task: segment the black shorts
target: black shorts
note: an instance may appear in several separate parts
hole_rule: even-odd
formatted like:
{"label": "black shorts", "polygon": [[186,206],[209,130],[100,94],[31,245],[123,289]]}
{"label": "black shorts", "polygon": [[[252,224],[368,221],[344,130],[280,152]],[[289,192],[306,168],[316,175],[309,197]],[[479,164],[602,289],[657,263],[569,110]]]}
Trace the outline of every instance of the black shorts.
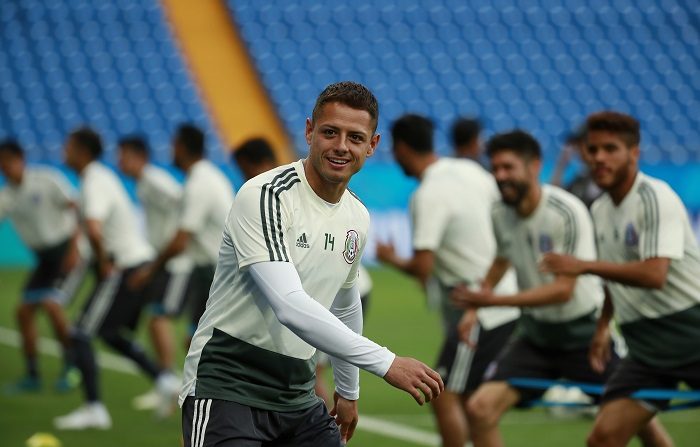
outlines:
{"label": "black shorts", "polygon": [[[603,374],[596,373],[590,365],[588,358],[588,346],[566,350],[538,347],[522,336],[517,336],[503,351],[485,377],[485,381],[507,381],[514,378],[548,379],[550,380],[565,379],[573,381],[602,385],[619,362],[619,358],[615,355],[611,345],[612,358]],[[518,390],[520,397],[519,405],[527,405],[527,402],[541,397],[546,390],[514,387]],[[599,401],[601,396],[591,395],[595,401]]]}
{"label": "black shorts", "polygon": [[191,270],[172,272],[162,269],[156,273],[153,279],[147,287],[145,295],[151,300],[149,306],[151,315],[161,316],[176,317],[182,314],[187,301],[186,299],[190,282]]}
{"label": "black shorts", "polygon": [[216,265],[203,265],[201,266],[195,266],[191,272],[190,281],[187,293],[187,299],[190,304],[190,313],[191,317],[190,324],[190,335],[193,335],[196,330],[199,321],[205,310],[212,282],[214,277]]}
{"label": "black shorts", "polygon": [[517,319],[490,330],[480,330],[478,337],[476,350],[474,350],[460,340],[456,328],[450,329],[440,353],[436,369],[441,376],[445,385],[446,390],[458,394],[469,393],[477,389],[483,380],[484,375],[488,367],[497,357],[501,350],[505,347],[517,324]]}
{"label": "black shorts", "polygon": [[[680,382],[684,382],[693,389],[700,389],[700,361],[677,367],[669,368],[653,367],[628,357],[621,361],[606,383],[602,399],[603,403],[617,399],[629,397],[641,389],[659,389],[676,390]],[[639,399],[652,411],[662,411],[669,408],[669,399]]]}
{"label": "black shorts", "polygon": [[141,313],[147,302],[142,291],[132,289],[127,285],[129,276],[141,266],[136,266],[116,273],[107,279],[98,281],[85,304],[76,324],[76,329],[89,336],[102,336],[126,329],[132,331],[136,329]]}
{"label": "black shorts", "polygon": [[226,447],[290,447],[294,446],[305,447],[341,447],[340,433],[335,421],[328,413],[325,404],[321,401],[311,408],[297,411],[281,412],[258,409],[225,400],[195,398],[191,396],[186,398],[182,410],[182,420],[184,447],[205,447],[209,446]]}
{"label": "black shorts", "polygon": [[70,240],[66,240],[56,245],[48,248],[34,251],[38,262],[25,284],[23,295],[23,303],[37,303],[47,299],[55,300],[64,305],[75,295],[88,270],[88,263],[84,261],[79,262],[75,268],[70,271],[63,270],[63,263],[68,253],[70,246]]}

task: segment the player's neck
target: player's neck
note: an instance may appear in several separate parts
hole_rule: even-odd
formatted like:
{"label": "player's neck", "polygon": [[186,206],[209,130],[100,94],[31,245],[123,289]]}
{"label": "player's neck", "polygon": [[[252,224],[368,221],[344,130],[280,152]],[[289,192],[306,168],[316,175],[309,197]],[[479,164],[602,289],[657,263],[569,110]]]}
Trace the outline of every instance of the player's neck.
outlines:
{"label": "player's neck", "polygon": [[627,176],[619,183],[608,190],[608,194],[609,194],[614,204],[617,206],[623,201],[634,185],[638,174],[639,170],[635,168],[631,169]]}
{"label": "player's neck", "polygon": [[326,202],[332,204],[338,203],[347,188],[348,182],[340,182],[336,183],[324,180],[310,164],[307,157],[302,163],[306,180],[308,184],[317,196]]}
{"label": "player's neck", "polygon": [[528,217],[534,213],[538,206],[540,202],[542,194],[542,190],[539,183],[534,183],[530,189],[527,194],[520,203],[517,208],[517,213],[522,217]]}
{"label": "player's neck", "polygon": [[433,152],[432,152],[420,158],[416,159],[414,170],[416,178],[421,179],[428,168],[433,164],[438,161],[439,157]]}

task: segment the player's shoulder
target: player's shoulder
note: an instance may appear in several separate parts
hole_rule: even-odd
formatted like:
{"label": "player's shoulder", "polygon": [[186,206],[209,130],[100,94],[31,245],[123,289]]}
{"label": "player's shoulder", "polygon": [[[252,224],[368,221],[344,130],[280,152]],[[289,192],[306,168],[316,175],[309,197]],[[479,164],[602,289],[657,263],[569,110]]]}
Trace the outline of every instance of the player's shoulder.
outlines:
{"label": "player's shoulder", "polygon": [[58,182],[68,182],[66,175],[59,169],[53,166],[47,165],[31,165],[26,168],[26,172],[29,178],[33,180],[39,181]]}
{"label": "player's shoulder", "polygon": [[236,201],[248,201],[255,200],[262,201],[267,196],[269,201],[285,201],[296,192],[301,181],[301,176],[298,170],[295,162],[277,167],[262,173],[246,181],[239,190],[236,196]]}
{"label": "player's shoulder", "polygon": [[547,202],[546,204],[548,208],[557,211],[563,211],[579,217],[583,216],[587,217],[589,214],[588,210],[584,203],[577,197],[571,193],[557,186],[547,184],[542,186],[545,193]]}
{"label": "player's shoulder", "polygon": [[663,201],[666,200],[681,201],[677,194],[668,183],[663,180],[639,172],[638,174],[640,177],[638,181],[638,187],[636,193],[640,196],[645,196],[649,195],[654,197],[657,200]]}
{"label": "player's shoulder", "polygon": [[359,218],[369,221],[369,212],[366,206],[359,196],[348,188],[345,193],[344,199],[353,214]]}

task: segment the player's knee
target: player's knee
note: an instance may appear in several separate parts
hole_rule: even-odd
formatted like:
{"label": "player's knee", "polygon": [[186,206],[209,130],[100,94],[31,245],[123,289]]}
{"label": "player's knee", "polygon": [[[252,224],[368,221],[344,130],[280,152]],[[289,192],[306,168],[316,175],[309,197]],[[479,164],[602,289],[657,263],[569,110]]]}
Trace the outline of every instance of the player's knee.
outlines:
{"label": "player's knee", "polygon": [[587,438],[587,447],[605,447],[618,445],[615,442],[616,434],[612,426],[607,425],[603,424],[596,424],[592,430],[589,434]]}
{"label": "player's knee", "polygon": [[21,303],[16,310],[16,315],[17,319],[21,322],[27,322],[33,317],[34,313],[34,308],[32,304],[26,303]]}
{"label": "player's knee", "polygon": [[469,399],[466,406],[467,417],[471,425],[477,426],[480,425],[492,425],[498,422],[498,415],[494,407],[490,401],[482,395],[476,394]]}

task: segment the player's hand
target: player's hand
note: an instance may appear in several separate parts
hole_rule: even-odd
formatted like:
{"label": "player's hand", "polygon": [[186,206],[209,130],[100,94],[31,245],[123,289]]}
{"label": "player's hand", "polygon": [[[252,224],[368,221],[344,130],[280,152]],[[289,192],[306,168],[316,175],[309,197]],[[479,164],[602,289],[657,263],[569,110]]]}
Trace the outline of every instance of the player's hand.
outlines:
{"label": "player's hand", "polygon": [[452,290],[450,294],[450,298],[453,305],[458,308],[463,309],[470,307],[483,307],[495,305],[493,292],[489,289],[483,288],[481,290],[477,291],[470,290],[466,285],[457,285]]}
{"label": "player's hand", "polygon": [[334,401],[334,405],[329,414],[334,418],[340,430],[341,442],[345,445],[352,438],[359,419],[357,400],[347,400],[335,392],[333,397]]}
{"label": "player's hand", "polygon": [[589,349],[589,362],[593,370],[601,375],[605,370],[607,365],[611,358],[610,332],[608,328],[596,330]]}
{"label": "player's hand", "polygon": [[377,242],[376,249],[376,256],[381,262],[390,263],[396,258],[395,248],[392,243],[387,243]]}
{"label": "player's hand", "polygon": [[138,290],[144,287],[151,279],[154,273],[152,268],[149,264],[139,268],[132,273],[127,281],[127,286],[133,290]]}
{"label": "player's hand", "polygon": [[444,390],[444,384],[439,374],[421,362],[413,358],[396,356],[392,364],[383,379],[393,386],[403,390],[412,395],[418,404],[421,405],[438,397],[440,393]]}
{"label": "player's hand", "polygon": [[103,260],[101,261],[97,261],[97,275],[100,280],[105,280],[111,276],[115,271],[114,265],[111,261],[107,260]]}
{"label": "player's hand", "polygon": [[468,308],[464,313],[458,324],[457,328],[460,340],[461,340],[471,348],[474,349],[476,348],[476,342],[472,339],[471,335],[475,326],[477,323],[477,314],[476,309],[472,308]]}
{"label": "player's hand", "polygon": [[544,254],[539,266],[540,271],[557,275],[564,275],[577,276],[584,273],[584,266],[582,261],[570,255],[560,254],[550,252]]}
{"label": "player's hand", "polygon": [[64,273],[68,273],[74,269],[78,264],[80,258],[80,254],[77,248],[76,244],[71,244],[65,256],[62,261],[61,266],[61,271]]}

